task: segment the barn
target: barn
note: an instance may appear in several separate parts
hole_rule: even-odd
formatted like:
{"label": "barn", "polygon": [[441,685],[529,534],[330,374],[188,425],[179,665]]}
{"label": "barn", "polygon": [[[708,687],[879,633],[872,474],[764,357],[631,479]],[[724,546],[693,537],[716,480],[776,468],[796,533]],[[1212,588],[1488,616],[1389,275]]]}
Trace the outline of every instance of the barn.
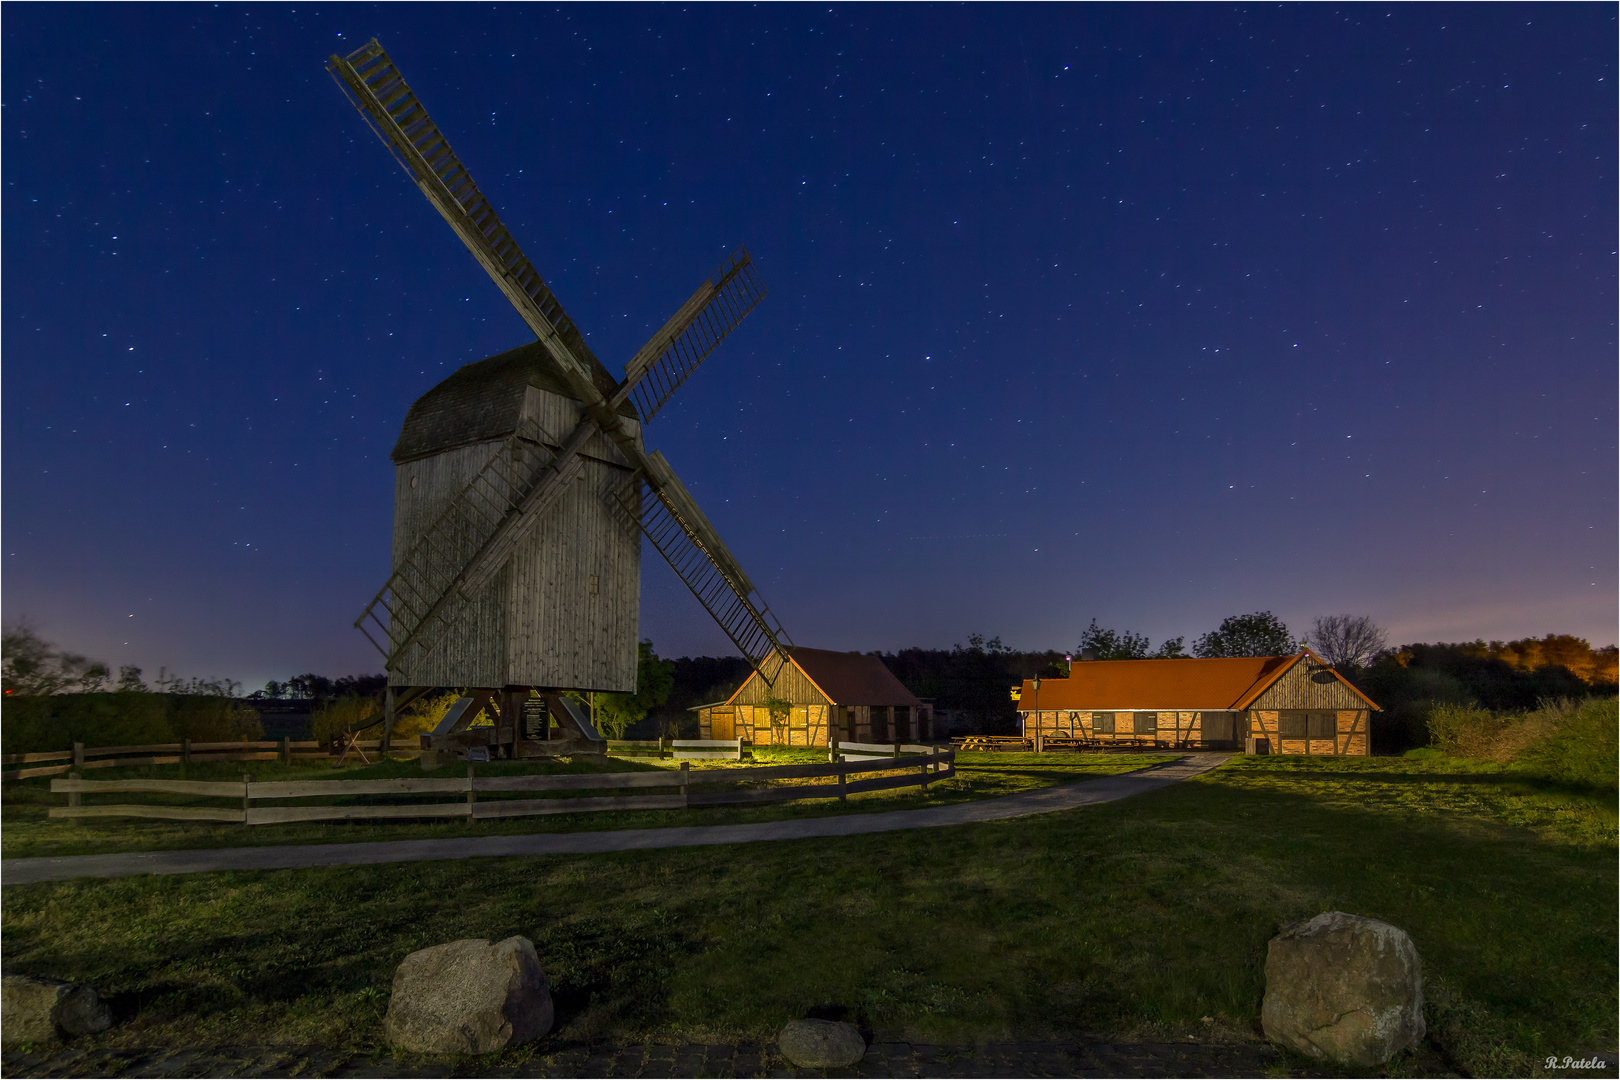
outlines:
{"label": "barn", "polygon": [[1042,750],[1048,742],[1236,750],[1252,753],[1323,755],[1370,755],[1369,715],[1379,707],[1307,648],[1287,657],[1128,660],[1075,662],[1068,678],[1026,680],[1016,691],[1024,736]]}
{"label": "barn", "polygon": [[[921,742],[933,737],[932,708],[908,691],[877,656],[800,647],[789,649],[772,685],[767,684],[757,669],[726,701],[696,707],[701,739],[739,739],[758,745],[828,746],[834,734],[839,742],[892,743]],[[787,712],[774,715],[767,702],[771,699],[788,704]],[[769,660],[761,667],[771,671],[776,665]]]}

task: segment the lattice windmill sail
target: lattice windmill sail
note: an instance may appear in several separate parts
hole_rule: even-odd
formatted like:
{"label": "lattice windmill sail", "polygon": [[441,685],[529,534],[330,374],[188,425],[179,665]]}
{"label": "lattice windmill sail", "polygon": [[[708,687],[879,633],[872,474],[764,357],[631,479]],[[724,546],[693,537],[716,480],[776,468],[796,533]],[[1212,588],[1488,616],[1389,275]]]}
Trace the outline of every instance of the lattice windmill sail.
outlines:
{"label": "lattice windmill sail", "polygon": [[766,294],[745,250],[735,252],[628,362],[623,379],[615,379],[599,361],[376,40],[346,57],[332,56],[327,66],[361,113],[531,328],[537,341],[461,368],[412,405],[392,456],[397,466],[392,574],[355,623],[383,653],[391,687],[545,688],[629,691],[635,688],[639,606],[639,533],[645,533],[745,657],[768,679],[792,642],[662,455],[644,450],[641,427]]}

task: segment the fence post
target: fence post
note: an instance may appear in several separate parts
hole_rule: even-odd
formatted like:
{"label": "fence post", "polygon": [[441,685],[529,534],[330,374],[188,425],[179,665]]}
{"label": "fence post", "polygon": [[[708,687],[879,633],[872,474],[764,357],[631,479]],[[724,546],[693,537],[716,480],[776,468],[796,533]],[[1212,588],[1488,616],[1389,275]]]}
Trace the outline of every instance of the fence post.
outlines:
{"label": "fence post", "polygon": [[394,687],[390,684],[385,687],[384,716],[384,722],[380,750],[380,756],[386,758],[391,749],[391,740],[395,717],[395,696]]}
{"label": "fence post", "polygon": [[846,790],[847,780],[847,770],[844,763],[841,758],[838,762],[838,797],[840,801],[847,801],[847,794]]}
{"label": "fence post", "polygon": [[932,767],[931,758],[925,758],[920,767],[922,775],[920,784],[924,794],[926,793],[930,779],[930,772]]}
{"label": "fence post", "polygon": [[468,814],[469,818],[474,817],[475,809],[476,793],[474,789],[475,766],[470,762],[467,767],[467,794]]}
{"label": "fence post", "polygon": [[[81,794],[76,791],[69,793],[68,800],[69,807],[77,807],[81,805]],[[81,775],[78,771],[73,771],[68,774],[70,780],[76,781],[80,779]]]}
{"label": "fence post", "polygon": [[838,746],[838,735],[836,729],[829,722],[829,762],[837,762],[839,759]]}
{"label": "fence post", "polygon": [[690,766],[690,762],[684,760],[681,764],[681,776],[680,783],[683,802],[683,807],[690,807],[690,781],[689,776]]}
{"label": "fence post", "polygon": [[82,742],[75,741],[73,745],[73,755],[72,762],[75,767],[82,767],[84,764],[84,746]]}
{"label": "fence post", "polygon": [[737,745],[736,756],[736,760],[740,762],[743,760],[743,738],[739,735],[736,741]]}
{"label": "fence post", "polygon": [[191,740],[187,737],[182,739],[182,763],[188,766],[191,762]]}
{"label": "fence post", "polygon": [[281,738],[280,755],[283,763],[290,764],[291,757],[290,744],[290,737],[285,735]]}
{"label": "fence post", "polygon": [[248,824],[249,812],[251,808],[251,800],[249,796],[250,785],[254,780],[254,774],[250,773],[244,773],[242,778],[244,786],[243,799],[243,807],[244,815],[243,822],[244,826]]}
{"label": "fence post", "polygon": [[898,760],[901,756],[901,743],[897,741],[894,745],[893,757]]}
{"label": "fence post", "polygon": [[661,760],[665,757],[665,737],[660,734],[658,741],[658,759]]}

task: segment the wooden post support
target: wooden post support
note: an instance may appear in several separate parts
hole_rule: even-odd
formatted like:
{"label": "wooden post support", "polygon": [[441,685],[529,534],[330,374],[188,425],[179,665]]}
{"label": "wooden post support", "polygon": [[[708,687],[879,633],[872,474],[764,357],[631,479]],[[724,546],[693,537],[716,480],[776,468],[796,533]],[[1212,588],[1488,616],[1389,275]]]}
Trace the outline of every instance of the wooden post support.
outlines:
{"label": "wooden post support", "polygon": [[73,753],[72,762],[75,767],[82,767],[84,763],[84,746],[82,742],[75,741],[73,744]]}
{"label": "wooden post support", "polygon": [[188,738],[182,738],[182,763],[188,766],[191,762],[191,740]]}
{"label": "wooden post support", "polygon": [[469,818],[473,816],[476,799],[476,793],[474,789],[475,767],[473,764],[469,763],[467,767],[467,794],[468,814]]}
{"label": "wooden post support", "polygon": [[[81,805],[81,795],[77,791],[69,793],[68,804],[71,807],[77,807]],[[76,781],[80,779],[81,775],[78,771],[73,771],[68,774],[70,780]]]}
{"label": "wooden post support", "polygon": [[680,785],[683,802],[683,806],[690,807],[690,763],[684,760],[681,764],[681,774]]}
{"label": "wooden post support", "polygon": [[383,733],[379,752],[381,757],[386,758],[391,748],[391,739],[395,717],[395,693],[392,685],[386,685],[385,690]]}

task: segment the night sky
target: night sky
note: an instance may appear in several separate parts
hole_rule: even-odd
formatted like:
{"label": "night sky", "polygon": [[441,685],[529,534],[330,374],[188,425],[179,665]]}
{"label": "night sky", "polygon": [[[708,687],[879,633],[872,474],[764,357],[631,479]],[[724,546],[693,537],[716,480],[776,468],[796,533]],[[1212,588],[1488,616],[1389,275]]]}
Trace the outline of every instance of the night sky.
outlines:
{"label": "night sky", "polygon": [[[380,658],[350,624],[389,573],[393,443],[410,402],[461,364],[531,340],[531,333],[324,72],[325,59],[378,37],[599,355],[614,373],[734,247],[745,244],[771,294],[649,424],[646,442],[669,458],[797,643],[840,650],[952,645],[976,631],[1022,648],[1072,647],[1088,622],[1190,641],[1228,615],[1270,608],[1299,633],[1320,613],[1368,613],[1398,642],[1576,633],[1604,645],[1616,640],[1616,6],[1023,7],[7,6],[3,13],[3,617],[115,665],[242,680],[381,670]],[[649,545],[644,546],[642,632],[664,656],[734,651]]]}

